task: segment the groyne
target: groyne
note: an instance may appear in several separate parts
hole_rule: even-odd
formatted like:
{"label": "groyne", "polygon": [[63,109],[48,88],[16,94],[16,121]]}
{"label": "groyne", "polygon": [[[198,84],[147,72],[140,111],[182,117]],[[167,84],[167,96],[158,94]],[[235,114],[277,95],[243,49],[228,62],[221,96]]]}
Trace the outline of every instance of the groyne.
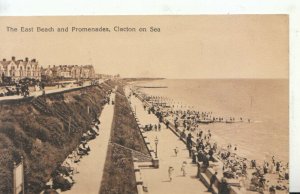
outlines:
{"label": "groyne", "polygon": [[[272,160],[266,161],[262,165],[256,164],[255,160],[251,161],[244,157],[241,157],[236,151],[238,147],[233,148],[229,141],[227,148],[218,148],[217,143],[211,138],[212,136],[210,129],[202,134],[203,131],[195,130],[202,123],[198,121],[201,116],[198,112],[188,110],[184,111],[173,110],[169,105],[163,105],[158,101],[153,101],[150,99],[161,99],[157,96],[149,96],[145,94],[133,91],[133,94],[140,100],[142,101],[149,114],[152,113],[156,115],[160,121],[164,123],[167,127],[185,143],[187,144],[187,136],[189,135],[197,137],[197,142],[192,138],[188,139],[191,141],[192,146],[188,146],[194,163],[198,163],[198,171],[197,176],[208,188],[210,185],[210,179],[215,172],[217,172],[217,177],[212,187],[211,191],[214,193],[218,193],[220,188],[229,187],[229,191],[231,194],[244,193],[262,192],[267,190],[276,188],[277,192],[282,193],[286,192],[288,189],[288,184],[289,174],[287,170],[288,166],[284,166],[280,161],[276,161],[273,155]],[[186,123],[192,124],[196,128],[190,128],[191,125],[187,126]],[[182,126],[178,121],[180,117],[183,121]],[[235,123],[234,119],[230,118],[231,123]],[[185,115],[176,114],[179,112],[183,113]],[[209,165],[205,161],[209,159]],[[236,122],[243,122],[242,118],[240,121]]]}
{"label": "groyne", "polygon": [[107,94],[114,82],[108,81],[107,82],[97,85],[71,89],[48,94],[35,97],[32,96],[25,98],[1,101],[0,104],[0,182],[0,193],[12,193],[12,178],[13,162],[19,162],[22,155],[24,159],[25,175],[25,193],[39,193],[43,188],[46,182],[49,180],[54,169],[63,162],[66,157],[78,146],[82,134],[88,130],[93,119],[98,118],[106,101]]}
{"label": "groyne", "polygon": [[[217,157],[213,155],[208,167],[203,164],[203,162],[197,162],[198,170],[197,175],[196,175],[203,184],[208,188],[210,185],[210,179],[215,172],[219,172],[218,173],[216,180],[212,186],[211,192],[215,194],[219,193],[218,187],[219,189],[222,179],[222,172],[223,164],[221,160]],[[182,137],[183,132],[180,128],[176,128],[172,121],[164,117],[161,121],[168,127],[168,129],[172,131],[174,135],[176,135],[180,140],[186,144],[187,144],[187,139]],[[238,194],[243,192],[241,191],[240,190],[240,184],[238,181],[234,180],[230,180],[227,182],[229,186],[229,190],[230,194]],[[146,107],[147,108],[151,110],[151,109],[153,105],[145,100],[143,97],[136,93],[135,92],[135,97],[139,99]],[[192,141],[193,146],[197,146],[197,143],[193,138]],[[155,114],[155,111],[151,113]]]}

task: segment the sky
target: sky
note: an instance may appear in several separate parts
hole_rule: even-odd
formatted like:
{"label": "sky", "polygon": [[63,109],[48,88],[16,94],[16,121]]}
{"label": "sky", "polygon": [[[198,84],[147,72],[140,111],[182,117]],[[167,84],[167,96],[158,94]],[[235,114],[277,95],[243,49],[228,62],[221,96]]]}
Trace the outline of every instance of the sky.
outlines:
{"label": "sky", "polygon": [[[197,16],[86,16],[36,17],[0,17],[0,59],[9,59],[14,55],[17,59],[36,58],[42,66],[72,64],[76,65],[93,64],[97,73],[110,74],[119,74],[123,77],[157,77],[186,79],[205,78],[288,78],[289,67],[289,19],[287,15],[201,15]],[[21,27],[45,27],[69,27],[69,32],[20,32]],[[105,27],[110,28],[111,32],[70,32],[70,27]],[[136,32],[113,32],[115,26],[136,28]],[[18,32],[7,32],[7,26],[18,28]],[[159,28],[161,32],[149,32],[151,26]],[[138,32],[140,27],[147,27],[147,32]]]}

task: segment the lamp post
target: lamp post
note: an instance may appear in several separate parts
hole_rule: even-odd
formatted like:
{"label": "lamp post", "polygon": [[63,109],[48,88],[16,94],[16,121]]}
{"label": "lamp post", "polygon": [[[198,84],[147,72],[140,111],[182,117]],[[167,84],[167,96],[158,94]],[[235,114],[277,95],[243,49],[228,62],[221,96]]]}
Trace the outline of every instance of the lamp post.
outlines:
{"label": "lamp post", "polygon": [[156,135],[155,141],[156,149],[155,156],[157,159],[157,153],[158,139]]}

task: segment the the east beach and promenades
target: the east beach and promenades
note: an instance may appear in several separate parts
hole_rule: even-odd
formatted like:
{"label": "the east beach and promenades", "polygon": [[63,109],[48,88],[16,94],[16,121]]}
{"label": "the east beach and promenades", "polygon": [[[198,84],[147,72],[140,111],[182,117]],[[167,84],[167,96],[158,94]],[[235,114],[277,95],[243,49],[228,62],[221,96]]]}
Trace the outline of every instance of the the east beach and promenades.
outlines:
{"label": "the east beach and promenades", "polygon": [[[155,79],[147,78],[126,79],[116,75],[98,74],[92,64],[56,65],[42,67],[37,59],[18,60],[14,57],[9,60],[3,59],[0,63],[1,82],[0,105],[0,142],[1,150],[0,193],[84,193],[147,194],[218,193],[223,194],[288,193],[289,168],[287,164],[272,156],[263,160],[248,159],[238,147],[230,142],[224,147],[219,144],[220,138],[212,131],[205,128],[215,124],[230,126],[253,123],[252,118],[215,116],[213,112],[197,111],[194,107],[181,104],[170,98],[148,94],[134,84]],[[164,88],[149,85],[144,88]]]}

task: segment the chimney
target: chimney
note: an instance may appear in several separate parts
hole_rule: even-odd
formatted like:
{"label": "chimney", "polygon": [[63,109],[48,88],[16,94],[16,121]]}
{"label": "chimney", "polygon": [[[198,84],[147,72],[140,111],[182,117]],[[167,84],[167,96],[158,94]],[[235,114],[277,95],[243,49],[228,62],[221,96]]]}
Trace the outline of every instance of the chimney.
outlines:
{"label": "chimney", "polygon": [[15,56],[12,56],[12,61],[15,61]]}
{"label": "chimney", "polygon": [[28,57],[26,57],[25,60],[25,62],[28,62]]}
{"label": "chimney", "polygon": [[6,58],[3,58],[3,62],[7,61],[6,60]]}

